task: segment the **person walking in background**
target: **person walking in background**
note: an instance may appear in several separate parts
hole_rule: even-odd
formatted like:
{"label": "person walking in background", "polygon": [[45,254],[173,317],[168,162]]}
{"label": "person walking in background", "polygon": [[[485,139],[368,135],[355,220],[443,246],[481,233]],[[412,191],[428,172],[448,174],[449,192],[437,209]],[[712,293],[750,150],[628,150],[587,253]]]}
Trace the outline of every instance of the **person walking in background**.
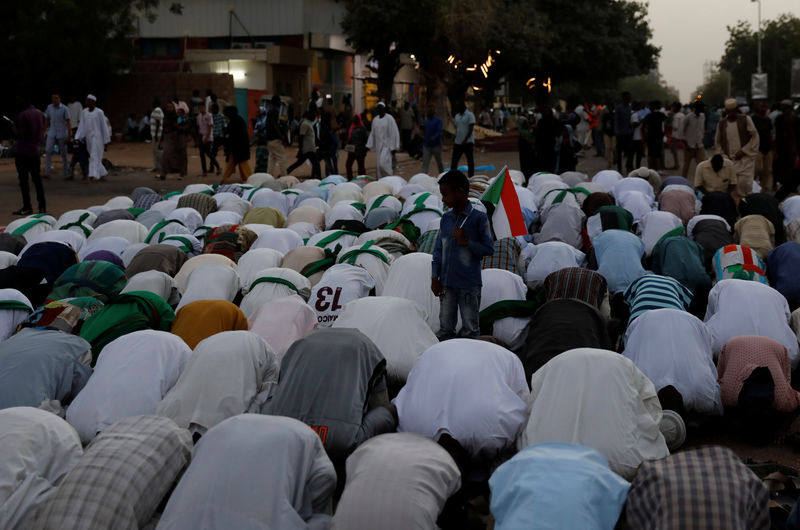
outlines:
{"label": "person walking in background", "polygon": [[602,112],[600,120],[603,136],[605,152],[605,156],[607,163],[607,168],[613,167],[616,153],[616,137],[614,131],[614,118],[613,111],[609,106],[605,106]]}
{"label": "person walking in background", "polygon": [[633,154],[635,167],[638,168],[642,166],[642,161],[645,156],[645,145],[644,138],[642,134],[643,122],[646,117],[651,113],[650,109],[645,106],[643,102],[636,101],[633,105],[633,112],[631,118],[631,125],[633,129],[632,138]]}
{"label": "person walking in background", "polygon": [[154,168],[150,171],[156,172],[160,171],[161,163],[161,157],[163,152],[161,148],[161,143],[163,132],[164,113],[158,98],[153,101],[153,109],[150,115],[150,133],[152,144]]}
{"label": "person walking in background", "polygon": [[[616,147],[617,171],[623,174],[627,174],[632,170],[633,152],[633,129],[631,123],[632,108],[631,105],[631,94],[627,91],[622,93],[622,102],[617,105],[614,110],[614,131],[616,139]],[[625,170],[623,173],[623,156],[625,161]]]}
{"label": "person walking in background", "polygon": [[[198,112],[196,120],[197,124],[198,135],[200,139],[200,144],[199,148],[200,154],[202,173],[202,177],[206,176],[208,171],[215,171],[218,175],[220,171],[220,166],[213,154],[213,134],[214,120],[210,113],[206,112],[205,104],[198,104]],[[207,172],[206,155],[210,159]]]}
{"label": "person walking in background", "polygon": [[772,121],[767,114],[769,107],[765,101],[759,101],[755,103],[755,113],[752,117],[753,122],[759,135],[759,154],[756,161],[755,174],[763,191],[769,193],[774,191],[772,170],[773,158],[773,125]]}
{"label": "person walking in background", "polygon": [[666,116],[660,110],[661,105],[660,101],[655,100],[650,103],[650,112],[643,120],[643,129],[642,134],[646,141],[647,149],[647,158],[648,168],[658,171],[664,168],[664,151],[663,147],[664,129],[664,124],[666,120]]}
{"label": "person walking in background", "polygon": [[399,118],[399,122],[400,136],[402,149],[408,153],[412,132],[414,125],[414,115],[410,107],[409,101],[405,101],[402,108],[398,110]]}
{"label": "person walking in background", "polygon": [[681,128],[681,136],[685,145],[685,150],[683,166],[681,174],[684,178],[688,178],[691,163],[693,160],[698,164],[706,159],[704,141],[705,122],[704,105],[702,101],[696,101],[693,105],[692,112],[686,116],[682,121]]}
{"label": "person walking in background", "polygon": [[70,102],[67,106],[69,113],[70,117],[71,137],[75,138],[74,137],[78,128],[83,108],[82,104],[78,100],[74,95],[70,97]]}
{"label": "person walking in background", "polygon": [[427,113],[427,117],[423,124],[424,133],[423,150],[422,173],[427,174],[432,155],[436,161],[439,174],[444,171],[441,154],[442,146],[442,141],[443,123],[442,119],[435,114],[433,107],[429,107]]}
{"label": "person walking in background", "polygon": [[[679,153],[684,149],[686,141],[684,129],[687,116],[683,113],[681,104],[678,102],[674,102],[671,107],[671,111],[668,117],[669,121],[669,127],[671,130],[669,137],[669,145],[673,160],[672,166],[665,169],[678,169],[681,163]],[[684,155],[684,166],[688,171],[688,167],[685,162],[689,155],[687,151]],[[686,178],[687,174],[683,172],[683,176]]]}
{"label": "person walking in background", "polygon": [[368,138],[368,133],[361,120],[361,117],[355,113],[352,117],[345,149],[347,151],[346,172],[348,181],[353,179],[353,174],[352,170],[353,162],[357,162],[358,166],[359,175],[364,175],[366,172],[364,161],[367,153],[366,143]]}
{"label": "person walking in background", "polygon": [[473,113],[467,109],[464,101],[459,101],[456,105],[457,114],[454,117],[456,132],[451,163],[451,169],[457,169],[458,164],[462,154],[466,155],[468,167],[468,178],[474,177],[474,158],[473,154],[474,142],[474,133],[475,117]]}
{"label": "person walking in background", "polygon": [[256,146],[256,158],[254,170],[257,173],[267,173],[269,162],[268,158],[269,154],[267,148],[266,131],[267,109],[263,106],[259,106],[259,113],[254,125],[254,134],[250,144]]}
{"label": "person walking in background", "polygon": [[594,143],[597,157],[605,157],[605,151],[606,147],[604,141],[604,136],[600,121],[604,108],[602,105],[591,102],[589,109],[587,112],[592,142]]}
{"label": "person walking in background", "polygon": [[399,133],[397,125],[393,117],[386,112],[386,106],[384,102],[380,101],[377,105],[377,115],[373,118],[371,131],[367,143],[367,148],[375,152],[377,160],[376,174],[378,178],[386,176],[392,175],[393,171],[393,154],[399,147]]}
{"label": "person walking in background", "polygon": [[104,112],[96,106],[96,97],[90,93],[86,99],[86,106],[82,113],[80,124],[75,136],[77,140],[85,139],[89,156],[89,182],[96,182],[103,179],[108,173],[102,163],[105,147],[110,141],[110,133]]}
{"label": "person walking in background", "polygon": [[[212,116],[213,126],[212,135],[213,133],[213,138],[211,155],[216,161],[220,147],[224,147],[226,136],[226,127],[227,123],[225,118],[219,111],[219,106],[216,102],[211,104],[211,108],[210,112]],[[217,163],[216,175],[220,175],[220,165]],[[224,150],[223,158],[227,158],[227,150]]]}
{"label": "person walking in background", "polygon": [[58,151],[62,159],[62,171],[64,178],[69,178],[68,169],[68,158],[67,145],[71,134],[70,115],[66,106],[61,104],[60,94],[53,94],[51,98],[51,103],[47,108],[45,112],[46,119],[45,126],[47,130],[45,165],[45,178],[49,178],[52,170],[51,163],[52,154],[56,145],[58,146]]}
{"label": "person walking in background", "polygon": [[181,181],[187,172],[186,133],[186,118],[182,110],[176,110],[176,103],[171,102],[167,104],[163,122],[163,131],[159,144],[159,148],[162,152],[158,178],[164,181],[168,173],[178,173]]}
{"label": "person walking in background", "polygon": [[752,192],[752,184],[754,177],[756,160],[759,154],[759,136],[751,117],[739,113],[737,99],[730,98],[725,101],[726,118],[719,122],[715,140],[715,152],[723,154],[733,161],[737,177],[737,188],[732,195],[737,202]]}
{"label": "person walking in background", "polygon": [[19,113],[14,120],[13,131],[16,137],[15,150],[15,162],[23,204],[19,210],[13,212],[13,215],[26,216],[33,213],[30,196],[29,177],[33,182],[36,190],[39,209],[40,213],[46,213],[46,201],[40,171],[40,145],[45,129],[45,119],[43,114],[30,103],[26,109]]}
{"label": "person walking in background", "polygon": [[241,182],[245,183],[252,173],[249,163],[250,157],[249,141],[247,125],[235,106],[228,106],[222,111],[227,121],[227,135],[226,142],[227,146],[226,155],[226,167],[220,180],[220,184],[224,184],[233,174],[238,167]]}
{"label": "person walking in background", "polygon": [[311,163],[312,169],[312,178],[318,179],[321,178],[321,174],[316,144],[316,132],[313,123],[317,115],[314,110],[307,110],[299,128],[299,142],[296,162],[291,165],[287,168],[287,173],[291,175],[294,170],[307,160]]}
{"label": "person walking in background", "polygon": [[285,174],[284,149],[284,143],[285,139],[280,122],[280,115],[281,101],[279,95],[274,95],[271,100],[266,119],[266,133],[268,156],[268,172],[276,178]]}

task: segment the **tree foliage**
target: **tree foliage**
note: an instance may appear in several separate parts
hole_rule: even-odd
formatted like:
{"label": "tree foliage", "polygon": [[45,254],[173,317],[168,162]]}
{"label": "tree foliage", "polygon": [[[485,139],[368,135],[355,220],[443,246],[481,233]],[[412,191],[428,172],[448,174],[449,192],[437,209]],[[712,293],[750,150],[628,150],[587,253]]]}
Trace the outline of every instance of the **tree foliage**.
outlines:
{"label": "tree foliage", "polygon": [[697,89],[696,95],[702,95],[702,99],[706,104],[711,105],[721,106],[725,99],[731,96],[729,90],[731,83],[731,76],[729,72],[722,70],[716,70],[706,82]]}
{"label": "tree foliage", "polygon": [[[768,20],[762,23],[762,71],[768,74],[768,99],[773,102],[790,96],[791,58],[800,58],[800,18],[785,14],[774,20]],[[751,92],[751,75],[757,72],[758,55],[757,48],[757,32],[748,22],[740,21],[734,26],[728,26],[729,37],[725,48],[725,52],[720,62],[720,67],[730,73],[733,94],[750,98]]]}
{"label": "tree foliage", "polygon": [[[152,10],[160,0],[26,0],[18,2],[11,1],[3,2],[0,8],[0,32],[3,36],[0,51],[4,60],[4,76],[2,106],[17,106],[34,102],[40,105],[46,102],[52,92],[60,92],[63,96],[73,92],[83,98],[89,91],[102,96],[113,75],[132,66],[133,55],[130,38],[135,32],[138,13],[152,16]],[[14,109],[3,109],[5,113]]]}
{"label": "tree foliage", "polygon": [[[645,17],[647,8],[641,3],[624,0],[536,0],[520,2],[516,0],[411,0],[402,3],[386,0],[342,0],[348,10],[341,25],[351,44],[359,53],[371,53],[380,62],[389,61],[379,69],[379,90],[384,98],[390,93],[393,77],[399,67],[399,53],[414,53],[421,64],[423,82],[430,88],[438,82],[446,84],[451,98],[463,93],[467,87],[478,85],[489,98],[500,79],[506,75],[523,81],[531,77],[542,79],[550,77],[554,84],[577,85],[588,91],[614,88],[619,77],[646,73],[654,66],[659,50],[650,43],[651,32]],[[486,77],[479,71],[467,72],[465,67],[483,63],[491,50],[501,50],[493,56],[494,64]],[[458,69],[446,63],[445,59],[452,54],[463,62]],[[578,16],[581,12],[591,16]]]}

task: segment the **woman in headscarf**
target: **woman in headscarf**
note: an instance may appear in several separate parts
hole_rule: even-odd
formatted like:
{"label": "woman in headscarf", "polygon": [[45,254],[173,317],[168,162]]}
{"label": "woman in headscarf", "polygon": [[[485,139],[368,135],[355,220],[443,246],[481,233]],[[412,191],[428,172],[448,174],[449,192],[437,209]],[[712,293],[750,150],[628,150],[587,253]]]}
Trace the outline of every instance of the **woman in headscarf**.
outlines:
{"label": "woman in headscarf", "polygon": [[362,175],[366,174],[365,164],[364,163],[367,151],[366,146],[368,133],[362,122],[360,115],[354,113],[352,123],[348,132],[348,139],[345,148],[348,154],[345,166],[346,166],[347,180],[349,181],[353,179],[352,167],[354,161],[357,162],[358,174]]}
{"label": "woman in headscarf", "polygon": [[66,419],[78,432],[83,442],[88,443],[102,430],[123,419],[142,414],[153,414],[163,398],[177,381],[192,352],[180,337],[164,331],[142,330],[125,335],[113,341],[102,351],[89,382],[78,395],[67,410]]}
{"label": "woman in headscarf", "polygon": [[185,116],[178,116],[174,103],[170,102],[166,106],[163,123],[163,133],[159,145],[159,150],[163,150],[160,171],[158,178],[165,181],[167,173],[179,173],[178,181],[186,177],[188,164],[186,140],[187,120]]}
{"label": "woman in headscarf", "polygon": [[34,528],[29,519],[44,502],[55,492],[57,487],[70,470],[77,464],[83,454],[79,438],[67,422],[52,413],[29,407],[12,407],[0,411],[0,445],[3,449],[3,463],[0,467],[0,527],[8,529],[17,528]]}
{"label": "woman in headscarf", "polygon": [[247,125],[235,106],[229,106],[224,108],[223,113],[228,123],[227,127],[226,148],[226,167],[220,180],[220,184],[224,184],[233,174],[237,167],[238,168],[241,180],[244,184],[252,173],[249,163],[250,155],[250,150]]}
{"label": "woman in headscarf", "polygon": [[195,447],[191,464],[172,493],[158,525],[159,530],[182,530],[210,528],[277,528],[291,530],[328,528],[332,511],[332,498],[336,485],[336,473],[322,446],[319,436],[306,425],[292,418],[244,414],[227,419],[208,431]]}
{"label": "woman in headscarf", "polygon": [[229,301],[223,300],[198,300],[183,307],[177,312],[175,321],[173,322],[171,332],[184,340],[189,347],[193,349],[204,339],[221,332],[248,329],[248,321],[241,309]]}
{"label": "woman in headscarf", "polygon": [[156,408],[156,413],[173,419],[180,427],[189,429],[196,439],[225,419],[246,412],[259,413],[278,377],[278,362],[274,351],[261,337],[248,331],[225,331],[209,337],[198,344],[177,382]]}

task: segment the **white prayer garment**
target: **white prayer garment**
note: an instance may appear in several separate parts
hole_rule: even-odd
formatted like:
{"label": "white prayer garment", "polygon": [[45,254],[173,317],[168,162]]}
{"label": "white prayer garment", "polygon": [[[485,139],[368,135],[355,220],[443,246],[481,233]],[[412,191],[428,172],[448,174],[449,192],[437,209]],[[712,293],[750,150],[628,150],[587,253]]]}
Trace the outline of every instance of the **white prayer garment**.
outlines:
{"label": "white prayer garment", "polygon": [[278,251],[285,255],[286,253],[295,248],[303,246],[303,239],[295,232],[285,228],[273,228],[275,229],[266,230],[262,232],[251,246],[250,249],[270,248]]}
{"label": "white prayer garment", "polygon": [[311,292],[311,284],[308,278],[293,270],[286,268],[267,268],[254,275],[256,279],[251,282],[249,290],[240,303],[240,308],[249,320],[260,307],[273,300],[283,297],[291,296],[296,294],[307,300]]}
{"label": "white prayer garment", "polygon": [[[482,280],[480,312],[497,303],[510,300],[521,301],[526,299],[527,288],[522,278],[512,272],[502,269],[483,269],[481,273]],[[507,317],[494,321],[492,336],[503,342],[510,350],[516,350],[522,346],[527,335],[526,331],[530,318]]]}
{"label": "white prayer garment", "polygon": [[188,278],[192,271],[199,266],[209,264],[221,264],[229,267],[235,270],[237,269],[237,264],[227,257],[217,254],[202,254],[186,261],[178,272],[174,277],[179,289],[183,293],[185,292]]}
{"label": "white prayer garment", "polygon": [[68,423],[54,414],[30,407],[13,407],[0,410],[0,446],[2,450],[2,462],[0,466],[0,529],[30,528],[30,518],[39,506],[55,492],[60,482],[84,454],[76,432]]}
{"label": "white prayer garment", "polygon": [[674,387],[682,396],[685,409],[690,412],[709,415],[721,415],[723,411],[717,372],[713,359],[711,336],[703,322],[688,312],[668,308],[647,311],[636,318],[626,332],[624,356],[630,359],[653,383],[657,392],[668,386]]}
{"label": "white prayer garment", "polygon": [[356,530],[368,530],[379,528],[386,530],[400,530],[436,528],[436,521],[448,498],[460,488],[461,474],[455,462],[445,449],[427,438],[411,433],[390,433],[377,436],[366,441],[348,458],[346,466],[347,481],[333,519],[331,529]]}
{"label": "white prayer garment", "polygon": [[432,255],[420,252],[415,252],[402,256],[395,260],[390,268],[383,290],[383,296],[399,297],[413,301],[425,311],[427,324],[435,334],[439,329],[440,325],[439,317],[440,307],[439,298],[434,295],[430,288],[430,282],[420,280],[420,278],[430,278],[432,269]]}
{"label": "white prayer garment", "polygon": [[400,147],[400,140],[398,127],[392,115],[386,114],[383,118],[376,114],[373,118],[371,131],[367,141],[366,147],[376,153],[377,161],[377,174],[378,178],[392,175],[393,171],[392,158],[392,151],[397,151]]}
{"label": "white prayer garment", "polygon": [[233,301],[239,289],[239,279],[236,270],[222,264],[207,264],[195,268],[189,275],[186,281],[186,285],[176,312],[189,303],[200,300],[220,300]]}
{"label": "white prayer garment", "polygon": [[707,311],[704,319],[712,338],[712,347],[716,357],[726,342],[733,338],[744,335],[755,335],[771,338],[786,347],[793,370],[800,361],[797,338],[789,326],[790,313],[787,301],[779,292],[771,287],[755,281],[735,279],[726,279],[718,282],[709,293]]}
{"label": "white prayer garment", "polygon": [[606,457],[612,470],[628,480],[634,476],[639,465],[645,460],[654,460],[666,457],[669,453],[664,438],[659,429],[662,413],[654,385],[630,360],[614,352],[590,348],[577,348],[558,355],[534,373],[531,379],[531,392],[528,404],[528,419],[517,441],[517,449],[544,442],[562,442],[584,445],[597,450]]}
{"label": "white prayer garment", "polygon": [[536,245],[528,244],[523,250],[523,257],[529,261],[525,275],[525,282],[530,289],[535,290],[542,286],[546,277],[551,273],[565,268],[582,267],[585,262],[585,254],[568,244],[558,241],[552,241]]}
{"label": "white prayer garment", "polygon": [[94,371],[86,385],[67,409],[66,419],[78,431],[82,442],[88,443],[101,431],[119,420],[142,414],[153,414],[161,401],[178,379],[192,351],[180,337],[164,331],[142,330],[123,335],[108,344],[99,355]]}
{"label": "white prayer garment", "polygon": [[[529,394],[522,363],[515,354],[495,344],[472,339],[452,339],[432,346],[420,357],[409,375],[407,382],[394,401],[398,411],[399,421],[398,431],[417,433],[437,441],[443,434],[447,434],[457,441],[473,459],[492,459],[501,451],[512,445],[525,417],[525,401]],[[449,396],[445,401],[441,396]]]}
{"label": "white prayer garment", "polygon": [[253,313],[249,319],[249,329],[263,338],[274,350],[279,364],[289,347],[297,340],[309,334],[317,327],[317,313],[297,294],[274,299],[264,304]]}
{"label": "white prayer garment", "polygon": [[77,132],[75,135],[76,140],[85,139],[89,156],[89,178],[97,180],[108,174],[102,162],[105,145],[111,142],[110,132],[107,125],[105,114],[101,109],[96,107],[91,111],[88,107],[83,109]]}
{"label": "white prayer garment", "polygon": [[333,325],[345,305],[355,300],[368,296],[370,291],[375,287],[375,283],[371,275],[363,268],[348,264],[337,264],[325,271],[320,280],[312,289],[308,303],[315,311],[317,315],[318,327],[329,327]]}
{"label": "white prayer garment", "polygon": [[198,344],[177,381],[156,408],[156,414],[169,417],[181,427],[202,435],[209,429],[226,419],[247,412],[258,412],[278,378],[278,364],[275,352],[260,336],[249,331],[226,331],[210,336]]}
{"label": "white prayer garment", "polygon": [[277,250],[263,248],[265,249],[251,249],[244,253],[239,260],[237,269],[240,279],[241,287],[244,294],[248,292],[250,285],[256,278],[257,273],[262,270],[267,268],[280,267],[283,259],[283,254]]}
{"label": "white prayer garment", "polygon": [[15,289],[9,288],[7,289],[0,289],[0,342],[5,340],[16,332],[17,326],[24,321],[33,310],[32,304],[25,295]]}
{"label": "white prayer garment", "polygon": [[384,296],[357,299],[345,305],[333,327],[356,328],[372,340],[386,358],[388,376],[397,381],[406,381],[409,373],[420,356],[429,348],[439,342],[425,321],[424,311],[415,303],[407,299]]}

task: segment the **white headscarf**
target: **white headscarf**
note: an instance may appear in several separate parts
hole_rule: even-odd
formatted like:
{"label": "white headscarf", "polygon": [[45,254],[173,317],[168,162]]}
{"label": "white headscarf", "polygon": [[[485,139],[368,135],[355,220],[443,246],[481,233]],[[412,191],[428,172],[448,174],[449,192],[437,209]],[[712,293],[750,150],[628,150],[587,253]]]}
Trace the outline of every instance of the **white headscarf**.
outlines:
{"label": "white headscarf", "polygon": [[192,302],[200,300],[220,300],[233,301],[239,289],[239,279],[236,270],[222,264],[205,264],[194,269],[187,278],[186,285],[180,302],[175,311]]}
{"label": "white headscarf", "polygon": [[274,350],[279,364],[289,347],[297,340],[309,334],[317,327],[317,313],[298,295],[291,295],[272,300],[264,304],[253,313],[249,319],[249,329],[263,338]]}
{"label": "white headscarf", "polygon": [[80,441],[74,429],[66,422],[54,414],[30,407],[12,407],[0,411],[0,446],[2,450],[2,460],[0,464],[0,529],[28,528],[27,519],[33,515],[37,507],[48,499],[63,478],[78,461],[83,453]]}
{"label": "white headscarf", "polygon": [[261,337],[249,331],[226,331],[210,336],[198,344],[175,385],[158,405],[155,413],[171,418],[181,427],[202,434],[227,418],[250,411],[258,411],[266,400],[272,387],[277,381],[279,368],[275,352]]}
{"label": "white headscarf", "polygon": [[257,273],[268,268],[280,267],[284,256],[281,252],[273,249],[262,248],[260,249],[251,249],[244,253],[238,261],[238,266],[237,271],[240,278],[242,293],[247,294],[251,283],[257,278]]}
{"label": "white headscarf", "polygon": [[93,374],[67,410],[66,419],[78,432],[83,442],[90,442],[97,433],[121,419],[143,414],[153,414],[158,404],[177,381],[192,351],[180,337],[164,331],[142,330],[123,335],[108,344],[99,355]]}
{"label": "white headscarf", "polygon": [[251,282],[249,291],[240,304],[240,308],[249,320],[255,314],[256,310],[268,302],[283,297],[299,294],[302,298],[307,300],[311,290],[311,284],[308,278],[293,270],[285,268],[271,268],[260,271],[254,275],[255,279]]}
{"label": "white headscarf", "polygon": [[440,328],[439,320],[440,304],[439,300],[432,292],[427,282],[419,281],[419,278],[431,278],[432,264],[432,255],[420,252],[415,252],[402,256],[395,260],[390,268],[383,290],[383,296],[399,297],[413,301],[425,311],[427,324],[435,334]]}
{"label": "white headscarf", "polygon": [[17,290],[8,288],[10,289],[0,289],[0,343],[9,337],[14,334],[19,324],[24,321],[33,310],[32,304],[27,297]]}

